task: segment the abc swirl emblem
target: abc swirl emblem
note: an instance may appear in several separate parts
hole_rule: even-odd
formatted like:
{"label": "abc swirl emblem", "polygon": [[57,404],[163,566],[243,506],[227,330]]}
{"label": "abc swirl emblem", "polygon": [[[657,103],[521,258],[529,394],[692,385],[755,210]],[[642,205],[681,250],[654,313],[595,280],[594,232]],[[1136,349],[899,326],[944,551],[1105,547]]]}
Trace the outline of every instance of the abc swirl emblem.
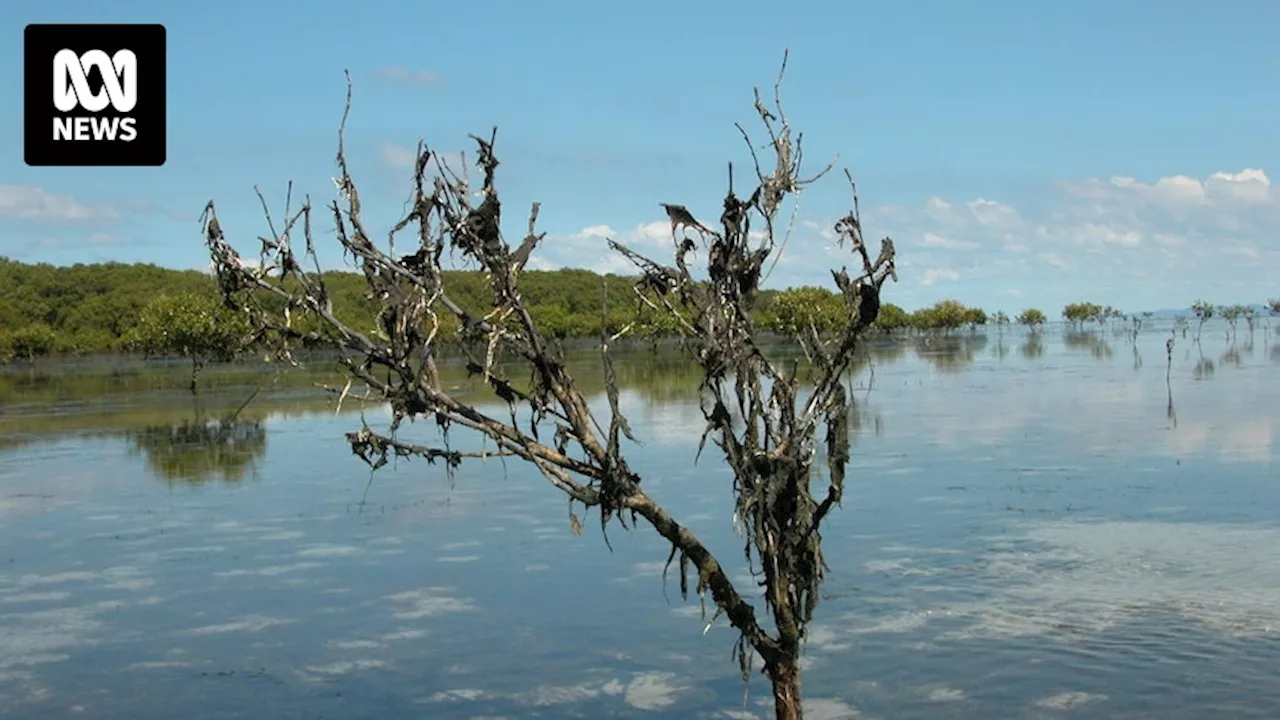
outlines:
{"label": "abc swirl emblem", "polygon": [[166,29],[159,24],[32,25],[26,27],[24,42],[24,156],[30,166],[161,166],[166,161]]}

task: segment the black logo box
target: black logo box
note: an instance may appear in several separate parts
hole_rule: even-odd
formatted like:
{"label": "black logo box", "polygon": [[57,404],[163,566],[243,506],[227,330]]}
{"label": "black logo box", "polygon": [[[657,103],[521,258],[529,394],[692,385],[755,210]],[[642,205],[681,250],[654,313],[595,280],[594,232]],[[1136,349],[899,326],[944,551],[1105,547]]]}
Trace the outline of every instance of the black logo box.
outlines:
{"label": "black logo box", "polygon": [[[160,166],[165,163],[167,143],[166,128],[166,28],[160,24],[34,24],[26,26],[24,37],[24,157],[28,166]],[[125,48],[136,55],[137,79],[137,103],[129,113],[119,113],[109,104],[101,112],[92,113],[78,107],[69,112],[60,112],[54,104],[54,56],[65,48],[80,54],[99,49],[110,56]],[[100,122],[110,122],[114,118],[133,118],[136,136],[133,140],[54,140],[55,120],[78,117],[96,118]],[[90,69],[90,85],[95,89],[101,88],[101,79]]]}

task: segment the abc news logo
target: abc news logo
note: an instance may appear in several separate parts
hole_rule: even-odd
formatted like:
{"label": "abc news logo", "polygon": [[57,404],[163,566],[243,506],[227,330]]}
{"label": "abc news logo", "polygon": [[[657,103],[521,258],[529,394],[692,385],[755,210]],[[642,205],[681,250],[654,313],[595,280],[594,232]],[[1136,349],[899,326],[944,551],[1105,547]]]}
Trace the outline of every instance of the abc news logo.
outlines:
{"label": "abc news logo", "polygon": [[[68,114],[79,108],[92,113],[100,113],[110,105],[117,113],[130,113],[137,106],[137,55],[129,50],[121,50],[110,56],[100,50],[92,50],[81,55],[65,48],[54,56],[53,98],[56,110]],[[53,140],[94,141],[104,140],[129,142],[137,139],[136,119],[128,116],[105,117],[95,116],[54,117]],[[92,93],[86,68],[95,68],[100,72],[103,80],[102,92]]]}
{"label": "abc news logo", "polygon": [[25,32],[24,73],[25,77],[24,146],[26,164],[34,166],[162,166],[166,158],[166,107],[165,28],[161,25],[28,25]]}

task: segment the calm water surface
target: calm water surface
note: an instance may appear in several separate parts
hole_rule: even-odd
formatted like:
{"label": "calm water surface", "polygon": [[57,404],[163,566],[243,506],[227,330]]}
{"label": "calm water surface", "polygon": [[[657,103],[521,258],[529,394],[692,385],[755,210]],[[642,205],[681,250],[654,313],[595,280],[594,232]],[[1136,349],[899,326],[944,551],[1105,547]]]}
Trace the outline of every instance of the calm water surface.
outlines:
{"label": "calm water surface", "polygon": [[[528,467],[495,459],[463,466],[452,483],[440,467],[405,461],[371,476],[342,439],[362,421],[386,427],[386,410],[348,400],[340,411],[306,386],[335,379],[320,371],[274,377],[239,367],[210,372],[198,408],[182,389],[182,366],[158,370],[98,362],[11,369],[0,377],[0,717],[193,718],[765,717],[768,690],[758,677],[746,689],[729,657],[734,635],[720,620],[706,633],[696,597],[686,603],[659,578],[667,550],[652,531],[609,527],[610,553],[592,516],[581,536],[572,535],[566,502]],[[1280,718],[1280,537],[1277,451],[1280,393],[1280,336],[1240,333],[1234,343],[1210,325],[1200,347],[1179,335],[1166,387],[1164,329],[1140,334],[992,331],[874,348],[872,367],[855,378],[858,430],[844,507],[827,526],[825,546],[831,573],[807,648],[805,687],[810,718]],[[692,464],[702,422],[689,370],[638,351],[620,359],[624,404],[641,445],[629,452],[647,487],[744,576],[729,516],[729,477],[713,452]],[[584,357],[581,386],[598,389],[600,371]],[[265,382],[234,423],[217,424]],[[434,423],[419,423],[408,435],[430,441]]]}

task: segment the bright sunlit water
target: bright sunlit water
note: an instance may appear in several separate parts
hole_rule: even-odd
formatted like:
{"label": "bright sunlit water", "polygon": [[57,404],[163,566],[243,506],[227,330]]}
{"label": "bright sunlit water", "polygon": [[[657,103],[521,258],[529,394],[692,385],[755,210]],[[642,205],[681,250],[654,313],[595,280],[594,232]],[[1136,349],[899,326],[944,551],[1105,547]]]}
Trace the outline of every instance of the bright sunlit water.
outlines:
{"label": "bright sunlit water", "polygon": [[[756,676],[747,692],[730,655],[734,634],[719,620],[705,635],[697,598],[681,601],[673,570],[664,595],[661,572],[667,549],[651,530],[608,527],[609,551],[593,513],[573,536],[566,501],[530,468],[495,458],[463,465],[451,484],[442,467],[403,461],[371,476],[342,437],[361,426],[361,405],[308,391],[311,381],[342,382],[324,374],[275,376],[242,367],[208,371],[198,409],[184,390],[182,365],[159,370],[96,361],[11,368],[0,376],[0,717],[191,718],[765,717],[768,687]],[[997,331],[876,346],[869,371],[853,379],[858,431],[845,500],[824,533],[830,578],[807,645],[804,686],[808,718],[1280,718],[1280,496],[1276,454],[1280,410],[1280,337],[1269,327],[1227,338],[1224,326],[1208,325],[1199,346],[1179,333],[1166,386],[1165,328],[1140,334]],[[713,446],[693,465],[702,424],[691,370],[638,349],[618,357],[624,404],[640,442],[628,454],[648,490],[712,546],[741,583],[749,583],[730,517],[730,480]],[[598,361],[585,352],[576,366],[601,407]],[[270,385],[221,431],[204,423],[234,411],[262,381]],[[371,426],[385,428],[385,409],[362,408]],[[406,430],[409,438],[434,439],[430,421]]]}

